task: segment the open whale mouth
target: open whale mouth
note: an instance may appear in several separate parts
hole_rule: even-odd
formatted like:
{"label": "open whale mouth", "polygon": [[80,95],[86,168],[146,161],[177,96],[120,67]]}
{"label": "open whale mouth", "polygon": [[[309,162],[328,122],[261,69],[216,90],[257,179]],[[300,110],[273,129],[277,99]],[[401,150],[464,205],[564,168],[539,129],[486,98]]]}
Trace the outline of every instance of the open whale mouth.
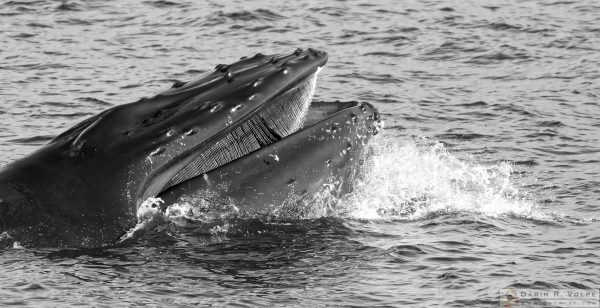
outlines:
{"label": "open whale mouth", "polygon": [[[340,111],[355,107],[361,104],[316,104],[311,102],[315,89],[318,74],[327,61],[327,53],[313,49],[299,50],[292,53],[270,56],[259,54],[250,58],[245,58],[230,65],[218,65],[215,71],[196,80],[180,84],[150,100],[157,103],[165,102],[157,112],[149,113],[151,117],[148,122],[157,123],[148,135],[149,164],[140,166],[137,173],[150,175],[137,192],[137,206],[148,198],[157,196],[173,187],[201,176],[251,154],[284,141],[290,136],[301,132],[310,126]],[[164,131],[176,131],[166,139],[162,136]],[[368,104],[360,106],[365,113]],[[165,141],[157,141],[157,136]]]}
{"label": "open whale mouth", "polygon": [[242,122],[236,123],[236,128],[209,147],[201,151],[195,158],[176,173],[165,186],[164,190],[197,176],[201,175],[274,143],[298,131],[303,127],[309,108],[311,100],[315,90],[318,68],[316,72],[299,81],[297,85],[280,95],[258,112]]}
{"label": "open whale mouth", "polygon": [[[142,166],[135,172],[150,175],[137,192],[137,205],[141,204],[146,198],[155,196],[172,187],[202,175],[286,138],[302,129],[309,111],[318,73],[327,61],[327,53],[313,49],[303,50],[299,49],[292,53],[268,56],[261,54],[227,65],[218,65],[215,70],[200,78],[186,83],[176,83],[172,89],[150,99],[152,112],[147,112],[148,118],[140,123],[150,123],[146,136],[149,165]],[[176,131],[169,137],[164,139],[164,131]],[[139,134],[145,134],[142,127]]]}

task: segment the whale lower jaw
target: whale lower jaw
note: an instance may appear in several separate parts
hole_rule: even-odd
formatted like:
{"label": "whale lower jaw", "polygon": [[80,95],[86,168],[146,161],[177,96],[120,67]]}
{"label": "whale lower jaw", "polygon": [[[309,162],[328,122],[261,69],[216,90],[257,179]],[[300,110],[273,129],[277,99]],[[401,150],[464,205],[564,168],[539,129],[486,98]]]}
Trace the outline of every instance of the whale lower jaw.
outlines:
{"label": "whale lower jaw", "polygon": [[301,203],[311,200],[311,196],[320,193],[326,185],[335,198],[352,190],[356,179],[363,174],[367,145],[371,137],[379,132],[382,126],[377,110],[369,103],[335,101],[337,102],[311,102],[303,128],[282,139],[205,173],[173,186],[160,193],[157,197],[161,199],[163,210],[176,203],[195,200],[209,204],[229,204],[234,206],[240,211],[251,215],[272,214],[289,205],[302,207]]}

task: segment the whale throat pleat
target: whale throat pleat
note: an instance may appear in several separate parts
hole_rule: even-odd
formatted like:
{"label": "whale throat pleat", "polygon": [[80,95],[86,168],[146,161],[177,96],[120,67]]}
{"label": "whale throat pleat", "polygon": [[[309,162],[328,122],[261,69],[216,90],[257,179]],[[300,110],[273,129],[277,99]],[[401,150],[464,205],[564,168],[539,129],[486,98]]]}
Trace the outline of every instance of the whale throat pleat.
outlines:
{"label": "whale throat pleat", "polygon": [[278,141],[297,131],[302,127],[308,111],[316,82],[316,73],[298,85],[281,95],[262,111],[247,120],[226,136],[198,155],[174,176],[163,189],[164,190],[190,179],[208,172]]}

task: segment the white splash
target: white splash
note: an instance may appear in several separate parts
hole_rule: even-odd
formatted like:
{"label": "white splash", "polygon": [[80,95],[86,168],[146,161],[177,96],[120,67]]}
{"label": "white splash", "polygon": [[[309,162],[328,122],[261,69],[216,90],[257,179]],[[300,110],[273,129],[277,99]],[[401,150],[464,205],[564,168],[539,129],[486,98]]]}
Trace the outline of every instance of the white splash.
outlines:
{"label": "white splash", "polygon": [[20,242],[14,240],[12,236],[6,231],[5,231],[0,234],[0,247],[12,247],[12,249],[21,249],[25,248],[20,244]]}
{"label": "white splash", "polygon": [[161,224],[164,220],[164,215],[160,209],[160,205],[165,202],[159,198],[150,197],[146,200],[138,207],[137,214],[137,224],[118,240],[117,243],[123,243],[130,240],[134,239],[138,237],[146,231],[150,230]]}
{"label": "white splash", "polygon": [[181,226],[185,226],[191,224],[210,223],[224,221],[234,216],[239,213],[239,209],[229,200],[220,200],[209,194],[201,196],[187,197],[181,198],[175,203],[168,206],[165,211],[165,216],[170,222]]}
{"label": "white splash", "polygon": [[534,202],[527,199],[511,179],[512,167],[509,163],[483,165],[472,159],[460,159],[448,152],[441,143],[420,139],[381,139],[372,144],[373,154],[369,162],[371,169],[363,180],[356,183],[356,190],[343,198],[348,217],[359,219],[419,219],[433,213],[471,212],[494,217],[505,214],[510,214],[537,219],[550,219],[547,215],[538,210]]}
{"label": "white splash", "polygon": [[207,195],[190,197],[184,196],[177,202],[166,207],[160,207],[165,202],[160,198],[151,197],[147,199],[138,207],[137,214],[138,223],[117,241],[118,245],[140,237],[146,232],[153,230],[167,230],[172,231],[184,227],[203,227],[207,233],[216,235],[227,233],[230,226],[228,219],[235,217],[239,213],[239,209],[229,200],[219,200],[209,193]]}

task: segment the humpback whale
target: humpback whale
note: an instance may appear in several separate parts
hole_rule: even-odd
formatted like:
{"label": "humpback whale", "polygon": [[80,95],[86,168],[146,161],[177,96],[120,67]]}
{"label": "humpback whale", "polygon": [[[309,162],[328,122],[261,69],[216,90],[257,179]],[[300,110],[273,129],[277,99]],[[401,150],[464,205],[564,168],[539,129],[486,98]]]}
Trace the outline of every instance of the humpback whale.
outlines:
{"label": "humpback whale", "polygon": [[367,142],[379,129],[381,122],[377,110],[368,102],[312,102],[317,75],[329,58],[326,52],[309,48],[285,54],[265,55],[260,53],[228,65],[222,64],[199,78],[188,82],[175,82],[171,88],[152,97],[143,98],[133,103],[116,106],[78,123],[32,153],[5,166],[0,171],[0,232],[25,246],[98,247],[113,244],[137,223],[137,210],[148,198],[159,197],[169,204],[181,199],[206,194],[230,200],[243,211],[253,213],[267,213],[278,205],[299,202],[320,191],[325,184],[334,185],[333,194],[340,195],[352,189],[352,179],[362,171]]}

